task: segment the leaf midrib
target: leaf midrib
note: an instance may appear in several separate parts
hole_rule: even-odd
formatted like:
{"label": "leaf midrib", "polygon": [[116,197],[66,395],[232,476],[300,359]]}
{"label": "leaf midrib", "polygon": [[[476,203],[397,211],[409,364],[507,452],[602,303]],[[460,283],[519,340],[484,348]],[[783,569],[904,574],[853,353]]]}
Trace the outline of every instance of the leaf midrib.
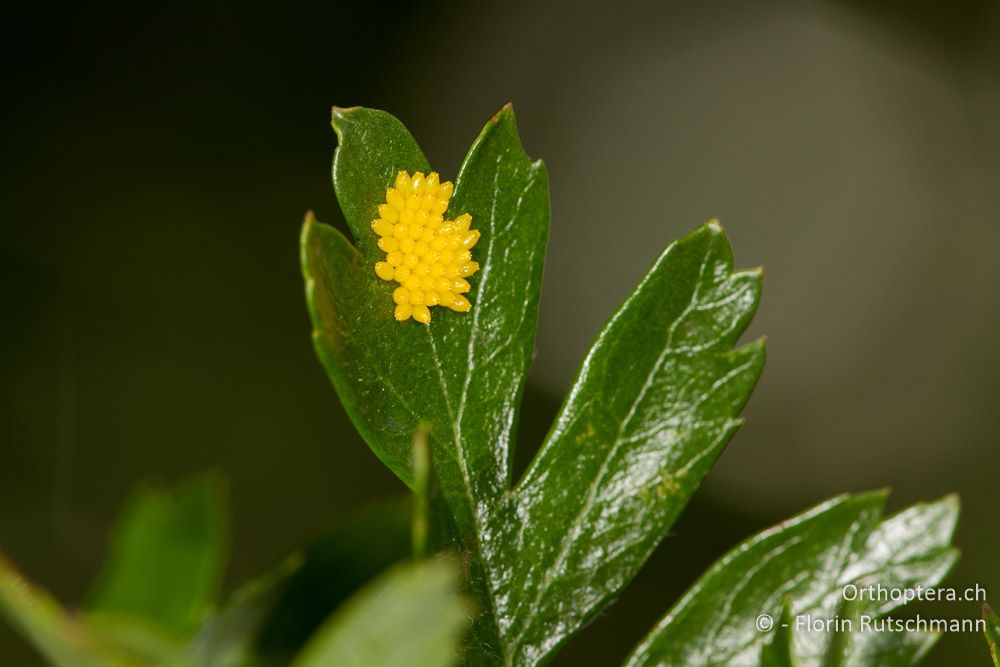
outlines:
{"label": "leaf midrib", "polygon": [[[484,304],[484,293],[489,285],[493,264],[493,251],[497,237],[508,233],[520,212],[525,197],[537,181],[538,172],[534,163],[529,166],[529,175],[526,184],[517,200],[509,222],[499,231],[496,227],[496,214],[499,197],[499,178],[506,151],[497,156],[494,172],[486,256],[478,284],[477,304],[473,309],[466,359],[466,369],[457,412],[453,410],[446,380],[433,335],[427,326],[427,335],[437,369],[438,383],[448,413],[449,425],[455,452],[455,460],[461,472],[465,495],[475,531],[474,542],[479,560],[486,571],[485,586],[492,620],[499,640],[504,664],[510,664],[510,656],[502,639],[494,586],[493,564],[483,557],[480,540],[485,529],[484,520],[473,494],[472,481],[464,451],[462,427],[472,375],[472,369],[479,329],[479,317]],[[456,181],[456,199],[465,179],[464,175],[467,164],[463,164]],[[508,478],[505,467],[501,472],[501,488],[507,492]],[[526,304],[518,321],[523,322],[527,308]],[[515,168],[511,178],[516,180],[520,170]],[[508,345],[516,332],[512,332]],[[470,156],[474,153],[475,145],[470,152]]]}

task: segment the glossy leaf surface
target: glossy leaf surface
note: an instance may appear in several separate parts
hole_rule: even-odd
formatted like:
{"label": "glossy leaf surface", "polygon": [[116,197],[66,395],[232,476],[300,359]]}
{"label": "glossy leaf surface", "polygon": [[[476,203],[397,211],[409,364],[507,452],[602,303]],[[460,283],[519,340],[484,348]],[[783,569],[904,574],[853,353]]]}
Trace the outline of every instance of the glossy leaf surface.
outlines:
{"label": "glossy leaf surface", "polygon": [[376,278],[372,267],[379,258],[370,224],[397,171],[428,171],[427,161],[405,128],[388,114],[366,109],[335,110],[334,124],[340,141],[334,163],[334,186],[356,244],[309,216],[303,234],[303,265],[317,351],[351,417],[376,454],[411,486],[411,435],[422,423],[429,429],[434,470],[470,561],[472,587],[484,603],[469,661],[526,665],[542,662],[622,589],[660,541],[739,424],[738,418],[763,364],[763,342],[732,349],[754,312],[759,295],[760,271],[734,272],[729,244],[717,223],[708,223],[668,249],[598,339],[552,431],[523,481],[511,490],[510,463],[518,404],[531,355],[548,219],[547,181],[543,167],[524,155],[509,106],[492,118],[472,147],[458,175],[448,216],[469,212],[482,235],[475,258],[483,267],[471,280],[473,311],[466,315],[444,312],[427,326],[392,319],[391,287]]}
{"label": "glossy leaf surface", "polygon": [[793,631],[794,621],[791,612],[790,602],[787,598],[781,616],[776,621],[771,639],[762,645],[760,667],[797,667],[798,663],[795,652]]}
{"label": "glossy leaf surface", "polygon": [[427,172],[430,166],[403,125],[386,113],[367,109],[335,110],[334,125],[340,140],[334,162],[334,185],[356,247],[335,230],[308,219],[303,234],[303,265],[317,351],[355,424],[375,453],[408,484],[412,484],[410,448],[413,433],[422,422],[430,430],[436,475],[463,534],[474,537],[491,503],[507,485],[516,411],[531,355],[544,248],[549,220],[547,181],[543,165],[529,160],[520,145],[512,110],[507,106],[488,123],[472,147],[458,175],[447,218],[467,212],[482,235],[472,255],[482,268],[470,279],[472,312],[459,314],[436,307],[431,325],[394,321],[391,285],[376,278],[372,267],[380,257],[370,225],[398,170]]}
{"label": "glossy leaf surface", "polygon": [[516,491],[518,533],[511,543],[513,564],[498,615],[511,625],[501,634],[511,640],[516,664],[532,665],[544,659],[625,586],[666,533],[739,425],[737,416],[750,395],[764,362],[763,340],[733,350],[733,345],[754,314],[760,290],[760,271],[734,272],[730,247],[720,226],[712,221],[669,247],[600,334],[588,355],[551,432]]}
{"label": "glossy leaf surface", "polygon": [[[918,505],[880,522],[885,499],[883,492],[836,498],[760,534],[733,549],[701,577],[625,662],[630,667],[683,664],[757,665],[766,634],[755,628],[755,619],[762,613],[779,616],[783,597],[791,600],[792,614],[803,622],[835,618],[845,598],[844,586],[880,584],[888,589],[935,585],[952,567],[958,555],[949,545],[959,508],[952,496],[931,504]],[[881,665],[885,655],[923,655],[930,639],[923,635],[888,641],[884,635],[869,633],[850,643],[850,656],[840,662],[852,665]],[[795,633],[795,651],[800,665],[819,665],[838,652],[830,650],[830,633],[812,630]],[[856,614],[883,615],[899,603],[859,600]]]}

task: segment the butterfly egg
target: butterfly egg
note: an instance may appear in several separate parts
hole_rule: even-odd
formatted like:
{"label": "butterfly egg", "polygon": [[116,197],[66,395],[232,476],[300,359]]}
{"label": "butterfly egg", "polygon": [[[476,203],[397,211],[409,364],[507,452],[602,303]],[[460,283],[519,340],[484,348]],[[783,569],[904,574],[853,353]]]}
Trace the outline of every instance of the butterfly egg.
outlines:
{"label": "butterfly egg", "polygon": [[390,189],[386,195],[386,200],[389,205],[398,211],[401,211],[405,209],[406,203],[401,194],[395,189]]}
{"label": "butterfly egg", "polygon": [[449,202],[453,192],[453,184],[449,181],[441,183],[437,193],[437,200],[446,204]]}
{"label": "butterfly egg", "polygon": [[390,223],[394,223],[398,221],[399,217],[399,211],[395,208],[388,204],[380,204],[377,209],[380,218]]}
{"label": "butterfly egg", "polygon": [[413,307],[408,303],[404,303],[396,305],[394,312],[394,316],[397,321],[404,321],[410,318],[413,313]]}
{"label": "butterfly egg", "polygon": [[426,305],[415,305],[413,308],[412,315],[413,319],[424,324],[429,324],[431,317],[430,311]]}
{"label": "butterfly egg", "polygon": [[472,230],[467,232],[460,237],[460,245],[465,249],[472,249],[478,241],[480,237],[480,232],[477,230]]}
{"label": "butterfly egg", "polygon": [[427,176],[425,180],[425,194],[433,197],[437,193],[440,182],[439,173],[431,171]]}
{"label": "butterfly egg", "polygon": [[388,221],[383,219],[377,219],[372,221],[371,225],[374,232],[381,237],[391,236],[394,232],[394,225]]}
{"label": "butterfly egg", "polygon": [[458,312],[468,312],[471,308],[470,302],[463,296],[459,294],[455,294],[452,298],[451,302],[448,305],[449,308]]}
{"label": "butterfly egg", "polygon": [[399,322],[411,319],[427,324],[431,321],[430,307],[442,306],[458,312],[468,312],[472,306],[463,294],[472,290],[469,282],[463,279],[480,269],[470,252],[480,238],[479,231],[471,229],[472,217],[466,213],[459,214],[454,220],[444,220],[454,189],[452,182],[441,182],[438,173],[397,172],[392,187],[387,188],[385,202],[377,206],[378,216],[371,224],[379,249],[386,253],[385,261],[378,261],[373,268],[380,279],[399,283],[391,295],[395,303],[394,316]]}
{"label": "butterfly egg", "polygon": [[419,196],[423,195],[425,184],[425,175],[421,172],[416,172],[411,180],[411,188],[412,194]]}

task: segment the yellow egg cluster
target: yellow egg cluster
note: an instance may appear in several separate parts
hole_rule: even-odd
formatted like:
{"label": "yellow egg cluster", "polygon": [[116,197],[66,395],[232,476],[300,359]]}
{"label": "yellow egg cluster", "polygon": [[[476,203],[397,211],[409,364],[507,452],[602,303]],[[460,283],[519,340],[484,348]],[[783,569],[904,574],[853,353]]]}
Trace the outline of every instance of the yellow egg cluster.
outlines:
{"label": "yellow egg cluster", "polygon": [[394,315],[397,320],[404,321],[411,318],[427,325],[431,318],[429,307],[437,305],[445,306],[457,312],[468,312],[472,306],[463,294],[469,291],[471,285],[464,279],[479,270],[479,264],[471,259],[471,249],[480,237],[479,231],[470,229],[472,218],[467,214],[458,215],[455,220],[443,220],[454,188],[451,182],[441,182],[437,173],[424,174],[418,171],[411,177],[405,170],[397,175],[394,186],[386,191],[386,203],[378,206],[378,218],[372,221],[372,228],[379,237],[378,247],[386,253],[386,260],[375,264],[375,273],[384,280],[397,282],[400,286],[392,293],[396,305]]}

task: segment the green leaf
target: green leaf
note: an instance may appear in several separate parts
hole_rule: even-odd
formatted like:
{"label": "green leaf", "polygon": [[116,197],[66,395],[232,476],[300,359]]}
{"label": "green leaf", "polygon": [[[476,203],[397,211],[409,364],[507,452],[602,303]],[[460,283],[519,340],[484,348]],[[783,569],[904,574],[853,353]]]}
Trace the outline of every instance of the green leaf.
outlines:
{"label": "green leaf", "polygon": [[458,662],[461,636],[468,623],[469,611],[466,603],[458,592],[459,573],[453,563],[441,559],[398,565],[352,598],[327,621],[293,663],[292,667],[407,667],[415,665],[423,667],[447,667]]}
{"label": "green leaf", "polygon": [[[919,663],[938,639],[937,634],[920,632],[860,632],[859,606],[856,601],[845,602],[837,614],[837,619],[850,619],[851,625],[838,624],[831,633],[821,667],[858,667],[867,665],[881,667],[910,667]],[[790,600],[786,602],[780,624],[775,626],[773,639],[762,645],[760,667],[796,667],[800,664],[794,638],[795,620],[791,613]]]}
{"label": "green leaf", "polygon": [[[949,572],[958,555],[949,545],[958,515],[958,501],[952,496],[934,503],[917,505],[880,523],[885,493],[869,493],[851,497],[841,496],[753,537],[730,551],[704,574],[625,661],[629,667],[682,664],[751,664],[767,636],[756,629],[754,621],[760,613],[780,614],[783,599],[790,598],[793,617],[804,623],[834,618],[844,599],[854,595],[844,587],[880,584],[887,589],[935,585]],[[867,632],[850,643],[849,665],[911,664],[930,648],[934,637],[901,635],[892,640]],[[819,665],[830,652],[829,633],[813,630],[796,633],[797,657],[801,665]],[[859,600],[857,613],[877,616],[889,612],[899,603]]]}
{"label": "green leaf", "polygon": [[760,667],[798,667],[794,642],[793,627],[794,623],[791,611],[790,601],[786,597],[781,616],[775,626],[772,640],[762,645]]}
{"label": "green leaf", "polygon": [[144,621],[169,637],[182,639],[191,636],[212,607],[221,584],[228,547],[228,515],[225,497],[225,486],[217,476],[209,474],[187,480],[169,490],[147,485],[139,488],[126,505],[115,528],[105,566],[87,605],[89,613],[106,620],[116,617],[132,617]]}
{"label": "green leaf", "polygon": [[737,418],[760,373],[764,359],[763,340],[735,349],[731,348],[753,315],[759,296],[760,270],[733,272],[731,249],[720,226],[712,221],[669,246],[598,337],[584,363],[552,431],[516,491],[515,536],[507,539],[512,551],[496,585],[501,588],[499,616],[511,625],[502,633],[518,665],[540,663],[589,620],[628,583],[666,533],[741,422]]}
{"label": "green leaf", "polygon": [[408,485],[412,485],[410,446],[412,435],[421,422],[430,430],[436,475],[463,534],[474,540],[485,504],[508,488],[514,424],[518,405],[532,351],[544,249],[549,219],[547,180],[542,164],[528,160],[519,142],[513,112],[508,105],[488,123],[472,147],[458,175],[448,216],[469,212],[482,237],[473,252],[482,269],[470,278],[472,311],[463,314],[436,307],[430,326],[393,320],[392,286],[376,278],[372,267],[381,257],[370,223],[398,170],[427,171],[430,167],[408,132],[395,118],[383,112],[359,108],[334,111],[334,125],[340,140],[334,162],[334,184],[348,225],[358,245],[356,249],[339,233],[308,218],[303,233],[303,266],[317,352],[354,423],[375,453]]}
{"label": "green leaf", "polygon": [[986,624],[984,632],[991,656],[995,666],[1000,667],[1000,619],[989,605],[984,605],[983,610],[983,618]]}
{"label": "green leaf", "polygon": [[[429,166],[405,128],[390,115],[369,109],[334,110],[334,126],[340,139],[334,163],[334,184],[356,247],[337,231],[308,217],[303,232],[303,270],[316,350],[356,427],[380,459],[412,488],[411,437],[420,424],[429,430],[434,473],[461,538],[459,546],[470,554],[473,586],[485,603],[484,612],[490,618],[494,607],[491,570],[505,565],[496,563],[495,531],[488,529],[509,486],[516,413],[531,358],[544,251],[549,221],[547,177],[542,163],[530,161],[521,147],[512,110],[508,105],[487,123],[460,168],[448,216],[469,213],[482,236],[473,253],[482,269],[470,278],[472,312],[461,314],[437,308],[429,325],[394,321],[391,286],[375,277],[373,266],[381,258],[370,224],[398,170],[427,171]],[[488,645],[497,650],[496,622],[487,618],[478,623],[476,649]]]}
{"label": "green leaf", "polygon": [[880,667],[909,667],[919,664],[939,639],[939,635],[931,632],[873,632],[856,635],[850,665]]}
{"label": "green leaf", "polygon": [[856,633],[855,629],[860,627],[860,611],[861,605],[858,599],[849,599],[844,595],[835,616],[836,624],[830,632],[822,662],[822,667],[848,667],[857,648],[855,642],[861,633]]}
{"label": "green leaf", "polygon": [[55,667],[145,667],[143,663],[124,654],[101,638],[86,625],[66,612],[47,592],[37,588],[17,572],[0,553],[0,610],[17,630]]}

